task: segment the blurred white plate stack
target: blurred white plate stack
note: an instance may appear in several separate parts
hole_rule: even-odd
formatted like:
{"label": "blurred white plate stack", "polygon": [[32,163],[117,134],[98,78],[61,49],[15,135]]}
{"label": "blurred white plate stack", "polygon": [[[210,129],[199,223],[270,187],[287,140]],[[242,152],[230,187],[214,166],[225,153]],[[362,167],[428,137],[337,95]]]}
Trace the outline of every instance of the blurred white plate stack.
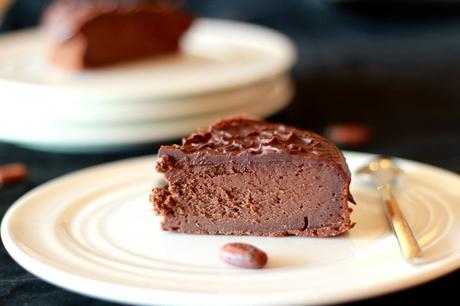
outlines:
{"label": "blurred white plate stack", "polygon": [[47,54],[47,41],[38,29],[0,35],[0,107],[2,115],[0,122],[0,140],[52,151],[108,151],[151,142],[181,137],[220,118],[240,114],[261,117],[269,116],[287,105],[292,96],[293,88],[288,73],[295,60],[295,49],[291,41],[283,35],[267,28],[238,22],[206,19],[198,19],[183,40],[183,53],[174,56],[115,66],[109,68],[79,72],[62,71],[50,65]]}

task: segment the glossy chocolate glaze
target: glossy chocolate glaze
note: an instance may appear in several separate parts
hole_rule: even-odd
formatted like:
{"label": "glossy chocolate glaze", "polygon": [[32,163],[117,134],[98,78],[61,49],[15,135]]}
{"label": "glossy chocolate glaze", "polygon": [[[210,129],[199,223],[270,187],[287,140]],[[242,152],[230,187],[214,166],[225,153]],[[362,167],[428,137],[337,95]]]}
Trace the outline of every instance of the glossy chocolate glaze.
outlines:
{"label": "glossy chocolate glaze", "polygon": [[316,159],[325,159],[333,162],[343,171],[345,175],[351,175],[341,151],[336,146],[324,138],[312,132],[298,129],[284,124],[270,123],[262,121],[240,117],[220,121],[212,125],[208,131],[203,130],[182,139],[182,145],[162,146],[159,152],[160,158],[165,151],[174,150],[179,150],[185,154],[198,153],[209,155],[264,155],[271,154],[276,155],[285,154]]}

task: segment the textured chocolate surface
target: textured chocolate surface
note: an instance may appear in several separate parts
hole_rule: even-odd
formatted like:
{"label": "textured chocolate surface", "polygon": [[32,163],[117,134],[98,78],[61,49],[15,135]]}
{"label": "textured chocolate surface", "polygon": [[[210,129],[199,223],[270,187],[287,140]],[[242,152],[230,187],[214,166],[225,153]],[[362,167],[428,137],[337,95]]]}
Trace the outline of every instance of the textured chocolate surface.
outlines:
{"label": "textured chocolate surface", "polygon": [[94,1],[84,0],[68,0],[54,2],[45,13],[43,17],[42,24],[53,46],[52,51],[52,62],[63,67],[77,69],[103,66],[130,60],[176,52],[179,47],[179,39],[192,23],[192,17],[187,15],[172,7],[159,3],[151,3],[144,1],[98,0]]}
{"label": "textured chocolate surface", "polygon": [[274,124],[242,118],[235,118],[228,120],[224,120],[212,125],[210,131],[202,131],[185,138],[180,149],[186,152],[191,152],[204,151],[210,154],[256,154],[286,152],[290,154],[303,155],[307,155],[327,156],[338,160],[339,152],[331,152],[329,144],[324,139],[313,133],[296,129],[282,124]]}
{"label": "textured chocolate surface", "polygon": [[242,118],[234,118],[216,123],[207,131],[200,131],[184,139],[182,145],[165,146],[161,147],[156,169],[164,174],[169,184],[168,188],[154,188],[151,198],[156,213],[164,217],[162,229],[189,233],[281,236],[288,235],[313,236],[334,236],[347,231],[352,225],[349,218],[348,200],[352,200],[349,190],[350,174],[342,154],[335,146],[316,134],[280,124],[275,124]]}
{"label": "textured chocolate surface", "polygon": [[[185,138],[181,146],[176,145],[169,148],[177,149],[187,154],[194,153],[200,153],[212,155],[264,155],[271,154],[277,156],[281,156],[278,153],[314,158],[330,160],[342,168],[344,172],[349,173],[348,168],[339,149],[331,144],[328,140],[310,131],[300,130],[290,126],[281,124],[276,124],[244,118],[234,118],[227,120],[223,120],[211,126],[210,131],[200,131]],[[169,149],[166,146],[161,149]]]}

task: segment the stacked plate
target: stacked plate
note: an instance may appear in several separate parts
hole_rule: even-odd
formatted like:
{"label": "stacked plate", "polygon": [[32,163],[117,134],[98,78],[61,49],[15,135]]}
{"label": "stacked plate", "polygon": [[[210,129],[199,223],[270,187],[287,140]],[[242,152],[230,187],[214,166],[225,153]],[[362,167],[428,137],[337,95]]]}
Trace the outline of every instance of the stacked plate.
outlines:
{"label": "stacked plate", "polygon": [[273,114],[286,106],[292,95],[293,89],[288,73],[295,60],[295,50],[290,40],[280,33],[258,26],[237,22],[206,19],[198,19],[183,41],[182,54],[165,58],[138,62],[104,69],[80,72],[61,71],[48,64],[46,40],[38,30],[32,30],[0,36],[0,105],[3,115],[0,124],[0,140],[8,141],[47,150],[62,151],[106,151],[149,142],[181,137],[199,127],[203,127],[220,118],[240,114],[263,117]]}

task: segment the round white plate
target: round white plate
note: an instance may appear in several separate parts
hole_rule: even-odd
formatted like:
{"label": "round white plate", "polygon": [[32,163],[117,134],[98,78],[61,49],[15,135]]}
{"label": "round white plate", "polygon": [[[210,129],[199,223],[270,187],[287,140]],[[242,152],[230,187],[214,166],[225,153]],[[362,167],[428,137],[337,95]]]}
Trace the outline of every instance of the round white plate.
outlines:
{"label": "round white plate", "polygon": [[3,102],[29,101],[49,103],[54,102],[69,105],[83,101],[97,103],[111,103],[115,101],[129,103],[150,101],[156,98],[160,98],[202,94],[206,92],[230,89],[271,78],[286,73],[295,61],[295,49],[289,38],[273,30],[259,26],[240,22],[208,19],[197,19],[184,37],[182,44],[183,52],[179,55],[135,62],[101,69],[73,72],[59,70],[50,65],[47,50],[47,42],[40,30],[30,30],[9,34],[0,35],[0,90]]}
{"label": "round white plate", "polygon": [[[202,111],[202,114],[191,116],[160,120],[153,120],[104,125],[95,123],[91,124],[79,124],[75,125],[63,123],[47,123],[31,121],[10,121],[6,119],[0,122],[0,139],[24,146],[50,151],[73,152],[108,151],[121,150],[134,145],[140,145],[151,142],[182,137],[196,130],[196,127],[207,127],[213,122],[222,118],[245,114],[249,116],[263,118],[277,112],[286,106],[292,97],[293,91],[291,82],[287,81],[273,84],[271,88],[257,93],[257,99],[251,98],[229,108],[223,108],[217,112],[210,112]],[[216,100],[213,103],[220,103],[226,101]]]}
{"label": "round white plate", "polygon": [[290,86],[291,82],[288,76],[284,75],[276,78],[226,91],[218,91],[196,96],[187,96],[158,99],[151,101],[126,103],[122,102],[104,103],[94,103],[94,101],[82,101],[78,103],[69,104],[65,101],[46,101],[39,103],[33,100],[18,101],[9,104],[7,108],[3,109],[4,117],[0,122],[0,128],[5,130],[9,128],[20,129],[28,129],[35,126],[48,126],[52,128],[65,128],[71,126],[96,125],[101,126],[121,124],[137,124],[154,121],[175,120],[186,117],[223,112],[234,109],[244,108],[255,103],[264,103],[267,98]]}
{"label": "round white plate", "polygon": [[[406,263],[401,257],[397,242],[388,227],[376,193],[354,178],[351,189],[358,203],[351,218],[358,223],[348,234],[334,238],[201,236],[162,232],[159,228],[159,219],[154,216],[148,197],[151,187],[161,184],[161,176],[153,172],[154,156],[103,165],[78,172],[50,182],[32,191],[17,201],[5,215],[1,228],[4,245],[13,258],[26,269],[53,284],[87,295],[104,299],[134,304],[186,305],[300,305],[344,302],[386,293],[422,283],[452,271],[460,266],[460,179],[458,175],[430,166],[404,160],[398,160],[407,175],[403,188],[397,195],[426,255],[426,263],[415,266]],[[269,256],[268,266],[261,270],[243,270],[227,266],[218,259],[219,248],[225,243],[237,241],[248,242],[265,250]],[[367,154],[347,153],[346,157],[352,171],[372,157]]]}

